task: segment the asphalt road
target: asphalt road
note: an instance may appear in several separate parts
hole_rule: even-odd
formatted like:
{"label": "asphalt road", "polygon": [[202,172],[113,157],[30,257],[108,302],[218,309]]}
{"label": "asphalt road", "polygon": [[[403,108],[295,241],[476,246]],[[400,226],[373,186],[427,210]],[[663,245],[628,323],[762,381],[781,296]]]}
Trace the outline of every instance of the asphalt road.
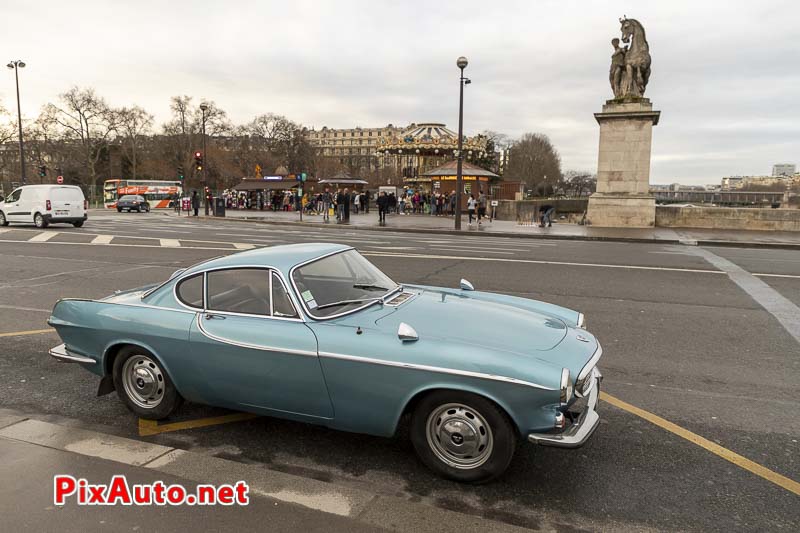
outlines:
{"label": "asphalt road", "polygon": [[[791,334],[792,316],[779,321],[776,304],[800,305],[800,256],[793,251],[638,244],[502,238],[473,234],[458,236],[311,228],[169,218],[161,213],[141,214],[94,213],[84,228],[56,227],[43,231],[15,225],[0,231],[0,333],[42,329],[55,300],[62,297],[102,297],[116,290],[161,281],[177,268],[243,248],[299,242],[340,242],[354,245],[396,281],[455,287],[465,277],[479,289],[541,299],[585,312],[589,329],[603,344],[604,391],[683,427],[792,480],[800,480],[800,404],[796,391],[800,378],[800,341]],[[77,366],[55,363],[45,351],[60,341],[52,333],[0,337],[0,406],[52,419],[341,484],[351,485],[530,528],[545,520],[576,529],[743,530],[795,530],[800,522],[799,496],[629,412],[601,402],[602,423],[589,444],[576,451],[522,445],[506,476],[486,486],[465,486],[437,479],[416,458],[404,432],[389,440],[267,418],[139,437],[137,421],[112,394],[96,399],[97,378]],[[189,420],[227,413],[221,409],[185,404],[175,420]],[[728,276],[699,252],[730,261],[747,272]],[[747,292],[737,281],[759,280],[776,291]]]}

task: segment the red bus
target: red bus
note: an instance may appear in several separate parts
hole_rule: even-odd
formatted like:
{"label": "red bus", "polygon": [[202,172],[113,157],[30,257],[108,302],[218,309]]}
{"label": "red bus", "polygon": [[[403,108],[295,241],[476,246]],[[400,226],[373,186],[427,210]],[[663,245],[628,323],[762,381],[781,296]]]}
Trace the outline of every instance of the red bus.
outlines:
{"label": "red bus", "polygon": [[152,209],[172,207],[174,199],[182,197],[182,182],[178,181],[112,179],[104,181],[104,204],[106,209],[114,209],[119,198],[125,195],[141,195],[146,199]]}

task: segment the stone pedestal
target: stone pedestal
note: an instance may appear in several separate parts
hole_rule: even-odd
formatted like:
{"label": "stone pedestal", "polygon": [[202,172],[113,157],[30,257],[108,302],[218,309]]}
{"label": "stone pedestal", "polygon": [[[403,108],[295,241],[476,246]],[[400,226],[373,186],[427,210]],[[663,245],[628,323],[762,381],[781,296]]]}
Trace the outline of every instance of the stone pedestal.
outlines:
{"label": "stone pedestal", "polygon": [[655,200],[649,191],[649,181],[652,133],[652,127],[658,123],[660,111],[653,111],[649,99],[644,98],[607,101],[601,113],[594,113],[600,127],[600,135],[597,180],[597,190],[589,199],[587,219],[591,225],[605,227],[653,227],[655,223]]}

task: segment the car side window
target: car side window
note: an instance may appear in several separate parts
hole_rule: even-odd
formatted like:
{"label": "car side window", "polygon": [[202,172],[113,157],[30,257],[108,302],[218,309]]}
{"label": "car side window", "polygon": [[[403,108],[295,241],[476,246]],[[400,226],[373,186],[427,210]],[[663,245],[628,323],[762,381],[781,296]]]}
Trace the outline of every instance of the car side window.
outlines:
{"label": "car side window", "polygon": [[19,199],[21,195],[22,189],[18,189],[14,191],[7,197],[6,202],[8,203],[17,202]]}
{"label": "car side window", "polygon": [[269,288],[269,271],[265,269],[249,269],[243,268],[212,271],[207,273],[207,309],[215,311],[262,315],[270,315],[271,306]]}
{"label": "car side window", "polygon": [[295,318],[298,316],[296,310],[289,297],[285,288],[278,275],[274,272],[272,272],[272,290],[273,316],[278,317],[286,317]]}
{"label": "car side window", "polygon": [[203,274],[201,273],[187,278],[179,282],[177,286],[176,291],[179,300],[184,304],[190,307],[204,309],[203,286]]}

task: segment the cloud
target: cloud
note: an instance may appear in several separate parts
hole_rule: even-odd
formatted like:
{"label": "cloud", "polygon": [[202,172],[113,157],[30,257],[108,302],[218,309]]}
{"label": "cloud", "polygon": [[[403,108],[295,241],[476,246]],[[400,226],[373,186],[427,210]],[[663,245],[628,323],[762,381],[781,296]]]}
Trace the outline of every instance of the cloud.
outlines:
{"label": "cloud", "polygon": [[[277,112],[310,126],[349,127],[435,121],[457,126],[458,55],[465,55],[471,60],[465,74],[473,80],[465,92],[465,130],[473,134],[487,128],[514,136],[530,131],[548,134],[562,155],[564,169],[596,168],[598,127],[592,115],[610,95],[607,79],[612,37],[618,36],[620,15],[638,18],[645,25],[653,59],[653,72],[647,95],[663,115],[654,132],[652,182],[716,183],[724,175],[768,172],[774,162],[797,162],[800,145],[798,126],[800,79],[796,69],[800,43],[795,37],[800,4],[775,0],[743,4],[720,1],[697,2],[547,1],[454,2],[314,1],[138,1],[15,2],[5,7],[5,51],[30,65],[20,74],[24,112],[29,117],[72,85],[92,86],[113,105],[141,104],[162,121],[168,117],[170,95],[187,94],[216,101],[236,122],[246,122],[259,113]],[[11,77],[0,88],[0,103],[13,111],[15,96]]]}

